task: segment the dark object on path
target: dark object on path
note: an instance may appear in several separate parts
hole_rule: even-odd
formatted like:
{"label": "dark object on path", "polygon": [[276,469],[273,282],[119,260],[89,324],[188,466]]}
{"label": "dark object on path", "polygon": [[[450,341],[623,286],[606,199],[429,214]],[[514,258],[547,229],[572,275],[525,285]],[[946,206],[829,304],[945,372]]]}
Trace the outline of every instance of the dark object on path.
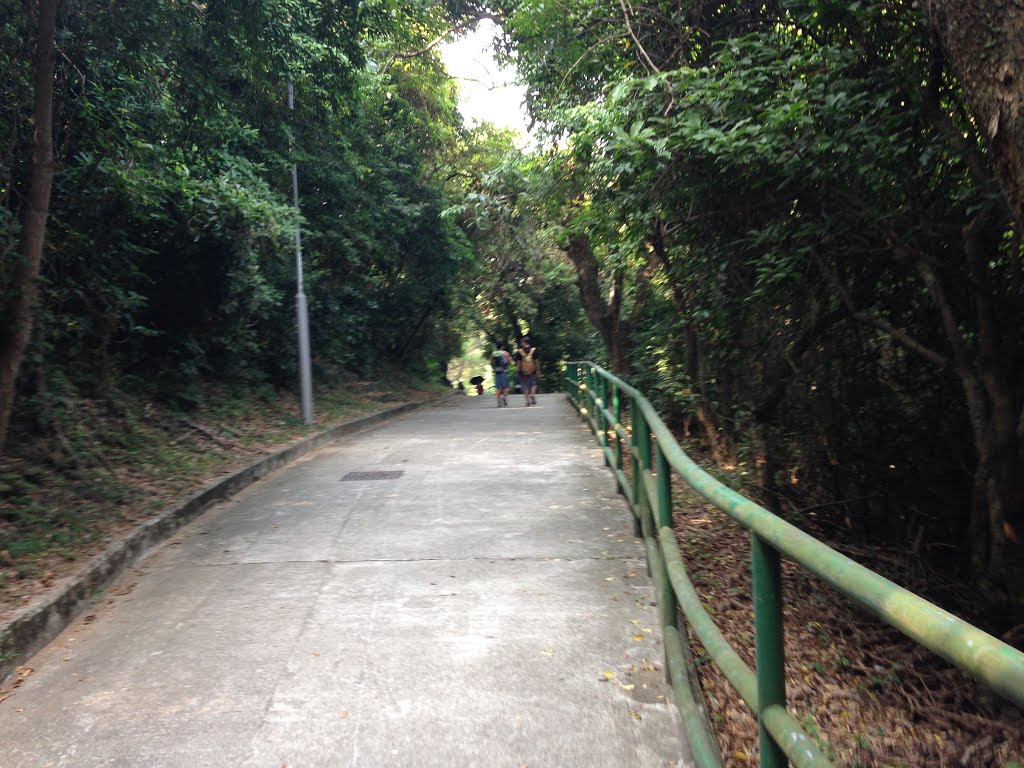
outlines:
{"label": "dark object on path", "polygon": [[484,377],[480,375],[475,376],[469,380],[470,384],[476,385],[478,386],[482,384],[484,380]]}

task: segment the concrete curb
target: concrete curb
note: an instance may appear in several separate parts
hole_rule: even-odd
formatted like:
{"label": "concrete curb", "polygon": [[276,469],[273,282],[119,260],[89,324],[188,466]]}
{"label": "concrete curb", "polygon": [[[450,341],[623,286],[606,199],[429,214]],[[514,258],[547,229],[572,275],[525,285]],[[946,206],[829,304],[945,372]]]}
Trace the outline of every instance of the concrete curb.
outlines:
{"label": "concrete curb", "polygon": [[96,593],[105,589],[126,569],[214,504],[232,496],[277,469],[344,436],[360,432],[415,409],[442,401],[453,395],[445,394],[435,399],[405,404],[341,423],[275,452],[211,484],[185,501],[143,524],[95,558],[84,571],[73,577],[56,593],[18,610],[10,621],[0,624],[0,683],[28,659],[44,647],[91,604]]}

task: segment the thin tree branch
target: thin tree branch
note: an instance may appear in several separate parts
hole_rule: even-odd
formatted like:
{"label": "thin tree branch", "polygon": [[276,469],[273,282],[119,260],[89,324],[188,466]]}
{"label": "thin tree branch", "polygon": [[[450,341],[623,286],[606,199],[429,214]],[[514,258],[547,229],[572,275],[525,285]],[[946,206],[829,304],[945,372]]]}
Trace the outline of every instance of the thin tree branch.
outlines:
{"label": "thin tree branch", "polygon": [[644,61],[652,72],[656,74],[662,72],[654,63],[649,56],[633,30],[630,18],[632,14],[632,9],[627,7],[625,0],[618,0],[624,14],[624,18],[628,34],[638,49]]}
{"label": "thin tree branch", "polygon": [[883,319],[874,316],[862,310],[857,309],[848,291],[844,288],[835,274],[823,264],[819,258],[812,256],[814,261],[830,283],[843,304],[849,312],[852,319],[883,331],[902,345],[941,367],[947,367],[951,361],[945,356],[921,343],[905,332]]}
{"label": "thin tree branch", "polygon": [[595,43],[582,53],[566,72],[559,84],[559,90],[563,85],[576,68],[587,56],[591,52],[600,46],[606,43],[625,36],[621,34],[615,34],[603,38]]}
{"label": "thin tree branch", "polygon": [[397,52],[392,55],[382,69],[382,73],[387,73],[396,60],[403,60],[420,57],[429,52],[452,36],[457,34],[465,29],[478,23],[483,20],[490,20],[500,24],[501,19],[499,15],[480,12],[460,22],[447,30],[425,46],[417,50],[408,52]]}

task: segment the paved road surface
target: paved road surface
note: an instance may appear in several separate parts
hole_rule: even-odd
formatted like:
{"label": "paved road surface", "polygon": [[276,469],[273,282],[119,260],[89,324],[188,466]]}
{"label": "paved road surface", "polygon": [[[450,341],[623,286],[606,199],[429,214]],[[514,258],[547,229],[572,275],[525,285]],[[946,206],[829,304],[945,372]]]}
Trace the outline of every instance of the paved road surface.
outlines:
{"label": "paved road surface", "polygon": [[[687,765],[678,717],[662,675],[663,652],[640,544],[632,538],[630,519],[594,444],[562,396],[539,396],[537,407],[495,408],[493,398],[454,398],[340,442],[290,466],[207,513],[147,559],[29,664],[35,671],[0,709],[0,766],[7,768],[129,766],[141,768],[413,766],[511,768]],[[401,472],[399,477],[342,480],[350,472]]]}

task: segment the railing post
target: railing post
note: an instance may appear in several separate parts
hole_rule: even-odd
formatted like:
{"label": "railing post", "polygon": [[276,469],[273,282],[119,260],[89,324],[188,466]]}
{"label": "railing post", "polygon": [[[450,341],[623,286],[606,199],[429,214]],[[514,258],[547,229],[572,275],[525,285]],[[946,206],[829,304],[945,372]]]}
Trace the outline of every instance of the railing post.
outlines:
{"label": "railing post", "polygon": [[[612,411],[615,418],[615,422],[613,429],[622,422],[621,394],[617,385],[613,381],[612,386],[612,403],[613,407]],[[615,438],[615,444],[616,448],[615,455],[615,470],[623,470],[623,462],[622,451],[623,441],[616,431]]]}
{"label": "railing post", "polygon": [[656,448],[658,491],[658,517],[656,521],[657,528],[668,527],[673,527],[672,491],[671,484],[671,469],[667,457],[660,444]]}
{"label": "railing post", "polygon": [[774,705],[785,706],[786,698],[784,664],[784,637],[780,557],[778,552],[756,534],[752,534],[751,545],[755,627],[756,669],[758,688],[760,765],[764,768],[783,768],[789,764],[783,752],[768,733],[761,715],[767,707]]}
{"label": "railing post", "polygon": [[[600,384],[600,398],[602,404],[598,411],[599,442],[603,450],[608,447],[608,426],[605,412],[608,407],[608,399],[609,381],[603,376],[599,376]],[[602,450],[605,465],[609,466],[610,464],[606,453]]]}
{"label": "railing post", "polygon": [[650,504],[646,500],[646,495],[644,481],[644,471],[650,467],[650,442],[646,421],[637,399],[631,399],[630,404],[631,423],[633,427],[632,442],[639,457],[633,459],[633,492],[637,505],[639,516],[634,519],[634,537],[643,537],[642,518],[646,514]]}
{"label": "railing post", "polygon": [[[654,522],[659,536],[662,529],[666,527],[674,530],[673,521],[672,490],[672,471],[666,455],[660,443],[656,447],[656,472],[658,500],[657,508],[658,514]],[[674,627],[678,629],[678,604],[668,576],[664,558],[661,558],[661,570],[665,572],[657,575],[657,579],[666,585],[659,598],[659,610],[662,627]],[[668,660],[666,656],[665,670],[667,679],[671,682],[670,678]]]}
{"label": "railing post", "polygon": [[641,471],[652,469],[651,454],[651,450],[650,427],[639,408],[636,408],[640,417],[638,424],[642,426],[642,430],[634,433],[634,439],[638,446],[641,459]]}
{"label": "railing post", "polygon": [[587,388],[586,406],[588,411],[588,414],[594,418],[588,418],[588,425],[591,425],[592,429],[596,429],[596,416],[593,416],[594,408],[594,401],[596,397],[596,392],[594,388],[594,374],[593,367],[588,364],[585,371],[585,381]]}
{"label": "railing post", "polygon": [[592,411],[591,399],[592,395],[591,378],[591,368],[588,363],[584,363],[581,371],[582,383],[585,389],[581,397],[581,404],[587,409],[587,416],[583,417],[586,419],[589,428],[590,422],[589,415]]}

